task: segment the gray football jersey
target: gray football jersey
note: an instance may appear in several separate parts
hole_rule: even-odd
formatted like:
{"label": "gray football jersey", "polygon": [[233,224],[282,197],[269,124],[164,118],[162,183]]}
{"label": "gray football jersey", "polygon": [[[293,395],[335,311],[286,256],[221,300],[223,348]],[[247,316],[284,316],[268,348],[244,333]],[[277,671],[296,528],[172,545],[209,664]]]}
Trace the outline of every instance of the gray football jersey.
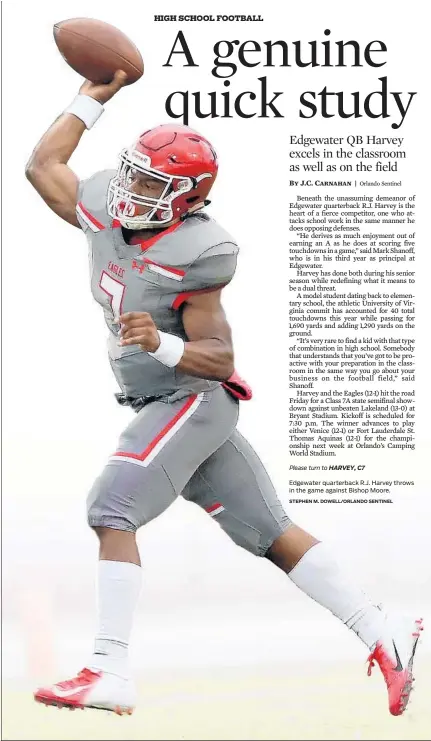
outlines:
{"label": "gray football jersey", "polygon": [[108,215],[106,206],[108,185],[116,171],[107,169],[80,183],[78,195],[77,218],[88,239],[92,294],[103,310],[109,332],[108,349],[110,364],[122,392],[131,397],[169,395],[175,398],[215,388],[219,382],[205,380],[182,373],[175,368],[169,368],[136,346],[119,347],[118,325],[113,319],[123,312],[144,311],[150,313],[158,329],[187,339],[183,324],[181,307],[190,293],[218,288],[229,283],[235,272],[238,247],[233,238],[213,220],[203,213],[193,215],[182,222],[164,230],[157,236],[138,245],[129,245],[125,242],[120,224]]}

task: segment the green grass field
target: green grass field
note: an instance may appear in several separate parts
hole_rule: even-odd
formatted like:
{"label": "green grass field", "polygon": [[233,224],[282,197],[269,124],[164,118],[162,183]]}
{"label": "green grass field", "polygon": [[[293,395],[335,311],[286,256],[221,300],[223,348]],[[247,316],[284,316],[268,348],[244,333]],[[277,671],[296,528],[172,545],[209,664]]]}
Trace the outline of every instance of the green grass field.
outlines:
{"label": "green grass field", "polygon": [[104,711],[71,711],[37,705],[32,698],[31,691],[5,684],[3,688],[3,739],[49,740],[154,739],[174,740],[239,739],[375,739],[402,740],[429,739],[431,735],[431,706],[429,700],[431,661],[426,657],[417,663],[416,686],[408,711],[400,718],[392,718],[387,711],[386,689],[380,673],[375,670],[371,678],[366,677],[366,664],[345,667],[341,662],[317,665],[311,674],[310,663],[282,668],[278,666],[247,671],[238,668],[190,673],[158,674],[140,683],[140,704],[132,717],[119,717]]}

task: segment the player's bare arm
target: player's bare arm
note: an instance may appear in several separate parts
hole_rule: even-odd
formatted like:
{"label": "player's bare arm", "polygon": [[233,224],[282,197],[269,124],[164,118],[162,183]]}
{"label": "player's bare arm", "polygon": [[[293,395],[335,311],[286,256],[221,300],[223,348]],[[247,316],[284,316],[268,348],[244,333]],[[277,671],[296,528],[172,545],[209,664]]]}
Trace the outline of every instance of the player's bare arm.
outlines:
{"label": "player's bare arm", "polygon": [[234,368],[234,357],[231,330],[226,318],[221,302],[221,290],[212,293],[197,295],[189,298],[183,311],[183,323],[189,342],[186,342],[184,354],[178,366],[180,370],[189,374],[211,379],[226,380],[232,375]]}
{"label": "player's bare arm", "polygon": [[[189,298],[183,310],[183,325],[189,341],[185,343],[183,355],[176,367],[182,372],[202,378],[214,380],[226,380],[232,375],[234,368],[234,357],[231,332],[221,301],[221,290],[194,296]],[[139,344],[142,349],[148,352],[156,352],[160,345],[160,335],[150,314],[143,312],[129,312],[118,317],[122,326],[120,334],[120,345],[128,345]]]}
{"label": "player's bare arm", "polygon": [[[76,227],[81,228],[76,216],[76,209],[79,178],[68,165],[70,158],[77,147],[86,128],[85,124],[77,117],[71,113],[63,113],[51,126],[43,136],[35,148],[26,166],[26,177],[48,206],[59,216],[67,222]],[[96,85],[86,80],[80,88],[79,93],[93,98],[102,105],[112,98],[124,84],[127,78],[124,72],[118,71],[112,81],[108,84]]]}

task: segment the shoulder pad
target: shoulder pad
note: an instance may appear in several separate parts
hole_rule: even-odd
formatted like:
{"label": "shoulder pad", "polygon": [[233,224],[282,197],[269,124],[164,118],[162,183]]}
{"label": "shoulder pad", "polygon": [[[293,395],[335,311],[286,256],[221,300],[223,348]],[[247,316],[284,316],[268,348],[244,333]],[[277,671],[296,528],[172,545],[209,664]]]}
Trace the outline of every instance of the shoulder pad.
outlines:
{"label": "shoulder pad", "polygon": [[181,236],[188,242],[193,244],[193,257],[189,262],[193,262],[201,256],[203,256],[210,248],[216,251],[217,245],[221,246],[220,254],[226,253],[226,245],[230,245],[234,246],[238,249],[235,239],[222,227],[213,219],[204,214],[197,214],[186,219],[181,230]]}

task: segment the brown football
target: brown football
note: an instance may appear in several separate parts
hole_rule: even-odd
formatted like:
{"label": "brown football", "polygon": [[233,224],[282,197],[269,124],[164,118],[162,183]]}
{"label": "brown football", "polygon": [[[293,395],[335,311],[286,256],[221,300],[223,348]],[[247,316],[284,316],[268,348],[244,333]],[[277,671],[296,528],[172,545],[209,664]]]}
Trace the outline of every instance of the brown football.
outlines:
{"label": "brown football", "polygon": [[131,84],[137,81],[143,74],[144,66],[142,57],[138,49],[126,35],[114,26],[99,20],[88,18],[75,18],[56,23],[53,30],[56,44],[65,61],[80,75],[94,83],[106,83],[112,80],[116,71],[122,68],[127,74],[127,84]]}

